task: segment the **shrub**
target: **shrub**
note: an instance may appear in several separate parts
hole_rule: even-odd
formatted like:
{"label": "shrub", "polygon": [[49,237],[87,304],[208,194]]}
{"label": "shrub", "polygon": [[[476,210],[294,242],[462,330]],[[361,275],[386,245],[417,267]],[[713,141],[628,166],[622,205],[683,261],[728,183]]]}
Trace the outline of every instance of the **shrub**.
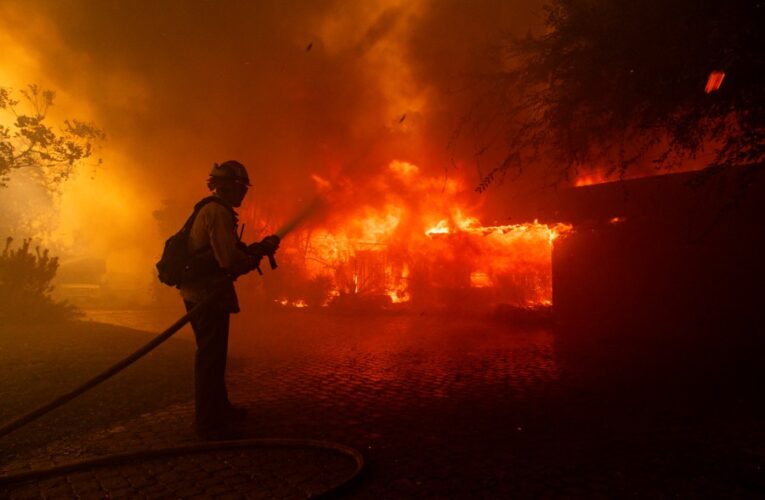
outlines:
{"label": "shrub", "polygon": [[51,283],[58,269],[58,258],[50,256],[48,250],[41,250],[39,246],[34,247],[34,252],[30,251],[31,239],[25,239],[19,249],[12,249],[13,238],[8,237],[3,251],[0,255],[0,323],[11,322],[34,322],[57,321],[70,319],[77,315],[77,309],[66,303],[54,301],[51,295],[53,288]]}

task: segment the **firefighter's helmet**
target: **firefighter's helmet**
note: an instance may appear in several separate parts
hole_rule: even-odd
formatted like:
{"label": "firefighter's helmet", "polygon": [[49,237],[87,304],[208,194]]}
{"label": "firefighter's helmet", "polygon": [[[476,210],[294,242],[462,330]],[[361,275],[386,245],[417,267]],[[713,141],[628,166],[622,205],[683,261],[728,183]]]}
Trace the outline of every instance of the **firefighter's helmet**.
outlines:
{"label": "firefighter's helmet", "polygon": [[245,185],[250,187],[249,177],[246,168],[239,162],[234,160],[230,160],[220,164],[214,163],[209,176],[210,181],[221,179],[231,180]]}

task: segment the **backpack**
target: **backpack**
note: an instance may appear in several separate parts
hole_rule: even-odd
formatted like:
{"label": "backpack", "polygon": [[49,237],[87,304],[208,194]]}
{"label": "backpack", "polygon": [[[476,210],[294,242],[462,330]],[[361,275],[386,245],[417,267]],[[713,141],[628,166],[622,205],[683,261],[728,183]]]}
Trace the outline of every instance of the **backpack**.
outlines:
{"label": "backpack", "polygon": [[189,250],[189,235],[194,222],[199,212],[207,203],[214,202],[222,203],[222,201],[214,196],[210,196],[202,200],[196,204],[191,215],[181,229],[175,234],[166,240],[161,258],[156,265],[160,282],[169,286],[178,287],[185,281],[188,276],[192,260],[194,256]]}

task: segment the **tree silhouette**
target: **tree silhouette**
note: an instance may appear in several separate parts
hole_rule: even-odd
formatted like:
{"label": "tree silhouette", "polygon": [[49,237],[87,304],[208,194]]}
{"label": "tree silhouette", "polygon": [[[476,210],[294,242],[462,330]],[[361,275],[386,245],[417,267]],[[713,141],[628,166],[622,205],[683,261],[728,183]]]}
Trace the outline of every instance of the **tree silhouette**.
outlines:
{"label": "tree silhouette", "polygon": [[713,164],[724,166],[756,163],[765,160],[765,57],[762,49],[765,45],[765,4],[757,0],[733,0],[729,2],[598,0],[551,0],[547,7],[546,29],[543,34],[512,40],[506,48],[500,82],[508,143],[506,159],[487,174],[476,190],[483,191],[499,175],[540,162],[556,166],[563,178],[581,166],[606,166],[624,173],[638,162],[652,161],[656,168],[672,168],[704,151],[713,153]]}
{"label": "tree silhouette", "polygon": [[76,317],[76,310],[66,303],[54,301],[51,295],[53,288],[51,284],[59,265],[57,257],[50,256],[48,251],[37,246],[30,252],[31,240],[26,238],[18,249],[12,249],[13,238],[8,237],[3,250],[0,254],[0,321],[5,322],[14,321],[54,321]]}
{"label": "tree silhouette", "polygon": [[0,187],[5,187],[10,180],[11,173],[16,169],[25,169],[34,174],[36,179],[49,189],[54,190],[75,172],[77,166],[81,161],[91,157],[95,145],[105,138],[105,133],[92,124],[77,120],[65,120],[62,127],[57,131],[46,122],[48,111],[54,102],[55,94],[52,90],[44,90],[36,85],[30,85],[27,89],[18,91],[22,95],[20,99],[15,98],[12,90],[0,87],[0,110],[11,117],[12,121],[9,126],[0,123]]}
{"label": "tree silhouette", "polygon": [[[61,184],[73,174],[81,162],[93,155],[94,146],[105,138],[104,133],[92,124],[77,120],[65,120],[61,128],[56,130],[46,121],[47,114],[54,101],[55,93],[30,84],[27,89],[18,91],[20,99],[15,98],[13,91],[0,87],[0,168],[0,187],[7,187],[14,171],[23,171],[44,189],[47,199],[52,202]],[[30,252],[31,238],[26,238],[18,250],[10,248],[14,238],[8,237],[0,258],[0,321],[16,321],[64,319],[73,317],[74,309],[66,304],[55,302],[51,296],[52,288],[51,283],[58,269],[58,259],[49,255],[48,251],[35,246],[35,253]],[[21,217],[9,216],[11,227],[20,228],[20,219],[29,219],[41,213],[40,200],[20,199],[15,203],[26,203],[29,209],[21,212]],[[39,226],[36,233],[27,236],[39,236]]]}

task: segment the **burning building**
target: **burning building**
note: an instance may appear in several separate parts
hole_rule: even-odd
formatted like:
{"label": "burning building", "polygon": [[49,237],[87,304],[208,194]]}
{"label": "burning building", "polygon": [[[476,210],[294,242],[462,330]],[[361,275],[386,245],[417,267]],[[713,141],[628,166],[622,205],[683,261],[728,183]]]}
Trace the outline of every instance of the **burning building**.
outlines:
{"label": "burning building", "polygon": [[[328,190],[325,195],[332,206],[331,214],[285,243],[280,257],[289,262],[290,272],[266,281],[263,292],[270,301],[293,306],[353,306],[438,308],[484,310],[504,303],[517,307],[550,306],[552,298],[551,251],[554,240],[569,228],[564,225],[533,222],[510,225],[484,225],[472,214],[480,208],[467,204],[462,195],[467,189],[456,179],[430,177],[422,174],[416,165],[393,160],[382,173],[363,186],[355,186],[341,179],[332,182],[315,176],[318,185]],[[252,212],[243,216],[256,226],[263,226]]]}

